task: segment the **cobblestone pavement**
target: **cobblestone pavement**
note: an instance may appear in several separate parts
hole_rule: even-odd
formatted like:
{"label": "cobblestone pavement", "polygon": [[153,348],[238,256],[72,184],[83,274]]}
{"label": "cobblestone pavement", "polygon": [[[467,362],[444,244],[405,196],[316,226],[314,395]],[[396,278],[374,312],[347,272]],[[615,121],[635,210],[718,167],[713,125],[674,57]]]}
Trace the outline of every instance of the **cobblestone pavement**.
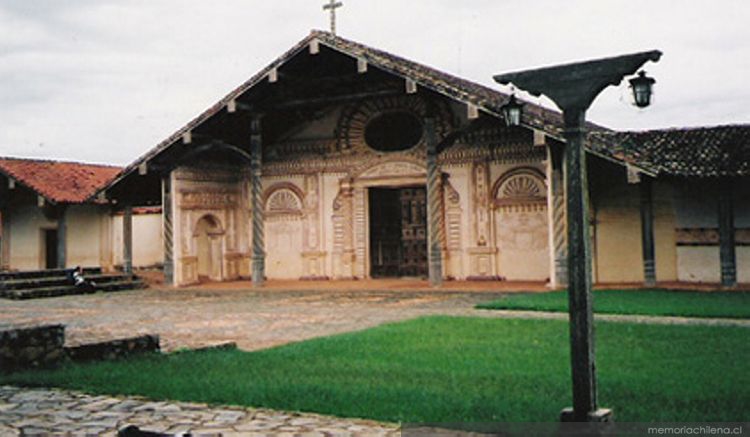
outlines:
{"label": "cobblestone pavement", "polygon": [[33,435],[73,435],[114,436],[118,430],[130,425],[138,426],[141,430],[178,435],[188,433],[193,435],[236,436],[347,436],[351,435],[380,436],[395,436],[400,434],[395,425],[362,420],[337,418],[305,413],[288,413],[270,410],[227,407],[212,408],[204,404],[173,402],[155,402],[135,397],[117,398],[106,396],[95,396],[60,390],[36,389],[31,390],[5,386],[0,388],[0,436]]}

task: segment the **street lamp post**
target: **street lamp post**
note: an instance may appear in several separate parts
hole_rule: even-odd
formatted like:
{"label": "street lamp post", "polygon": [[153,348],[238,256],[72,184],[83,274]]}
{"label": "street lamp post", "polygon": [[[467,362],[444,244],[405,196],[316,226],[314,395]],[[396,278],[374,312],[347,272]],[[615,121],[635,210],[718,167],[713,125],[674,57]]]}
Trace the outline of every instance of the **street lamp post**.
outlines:
{"label": "street lamp post", "polygon": [[662,53],[657,50],[499,75],[493,79],[504,86],[510,83],[536,96],[543,94],[552,99],[562,111],[564,120],[566,197],[567,210],[568,260],[569,278],[568,287],[573,397],[573,407],[564,409],[561,415],[561,421],[591,422],[611,420],[611,410],[597,408],[591,284],[591,250],[590,246],[586,162],[584,143],[586,131],[585,122],[585,113],[598,94],[610,85],[618,85],[625,76],[633,75],[646,61],[658,62]]}

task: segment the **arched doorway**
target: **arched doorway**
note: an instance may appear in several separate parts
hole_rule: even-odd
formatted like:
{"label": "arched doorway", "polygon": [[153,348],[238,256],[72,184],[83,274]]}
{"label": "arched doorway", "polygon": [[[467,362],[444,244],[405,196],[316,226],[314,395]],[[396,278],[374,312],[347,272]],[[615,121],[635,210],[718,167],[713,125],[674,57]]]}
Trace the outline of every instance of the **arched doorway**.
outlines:
{"label": "arched doorway", "polygon": [[216,217],[212,215],[205,215],[197,221],[194,233],[199,280],[222,280],[222,240],[223,232],[221,228],[220,223]]}

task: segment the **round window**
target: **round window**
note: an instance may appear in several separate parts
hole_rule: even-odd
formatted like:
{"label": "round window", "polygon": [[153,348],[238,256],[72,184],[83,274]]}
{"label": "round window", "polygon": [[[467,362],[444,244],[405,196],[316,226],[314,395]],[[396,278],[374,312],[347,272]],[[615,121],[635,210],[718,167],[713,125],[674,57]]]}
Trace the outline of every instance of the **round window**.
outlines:
{"label": "round window", "polygon": [[384,113],[373,118],[365,127],[365,140],[368,145],[375,150],[388,152],[406,150],[415,146],[421,140],[423,133],[423,129],[422,124],[418,117],[412,113],[407,111],[395,111]]}

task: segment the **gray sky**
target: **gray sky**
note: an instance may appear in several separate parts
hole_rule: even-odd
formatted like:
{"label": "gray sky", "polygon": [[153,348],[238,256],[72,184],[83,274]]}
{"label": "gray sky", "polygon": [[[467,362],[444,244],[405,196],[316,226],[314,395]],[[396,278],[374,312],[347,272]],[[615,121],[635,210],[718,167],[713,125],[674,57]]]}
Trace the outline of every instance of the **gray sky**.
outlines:
{"label": "gray sky", "polygon": [[[323,0],[0,0],[0,155],[128,164],[190,120],[315,29],[327,29],[328,17],[321,9]],[[338,33],[343,36],[499,89],[491,79],[493,74],[540,66],[656,48],[665,52],[660,62],[645,67],[657,80],[654,106],[640,111],[629,105],[626,85],[611,88],[600,95],[589,112],[589,119],[615,129],[640,129],[750,122],[750,87],[746,85],[750,68],[750,3],[746,0],[517,0],[344,0],[345,6],[339,10]]]}

